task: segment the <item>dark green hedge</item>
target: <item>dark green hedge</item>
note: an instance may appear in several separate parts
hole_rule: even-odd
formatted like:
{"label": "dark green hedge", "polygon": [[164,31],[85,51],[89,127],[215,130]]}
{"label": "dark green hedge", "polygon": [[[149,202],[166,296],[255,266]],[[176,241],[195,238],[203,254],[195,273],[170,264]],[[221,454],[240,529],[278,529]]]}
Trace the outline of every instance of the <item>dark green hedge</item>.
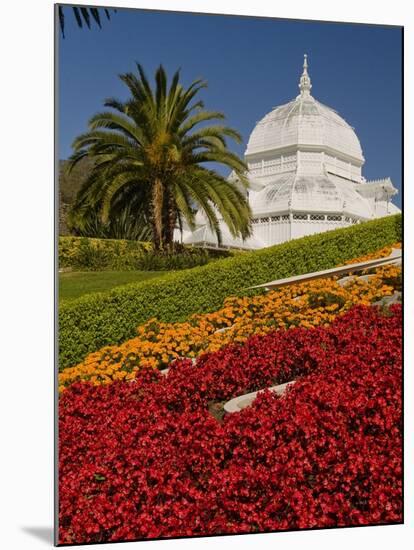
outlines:
{"label": "dark green hedge", "polygon": [[276,279],[333,267],[358,256],[372,252],[384,246],[400,241],[402,229],[401,214],[343,229],[339,229],[295,240],[258,251],[242,254],[189,270],[173,273],[160,279],[134,283],[105,293],[86,296],[61,307],[59,315],[60,368],[78,363],[90,352],[95,351],[105,345],[120,342],[133,336],[137,326],[152,317],[156,317],[167,322],[185,320],[191,313],[213,311],[220,307],[227,296],[248,293],[246,287]]}

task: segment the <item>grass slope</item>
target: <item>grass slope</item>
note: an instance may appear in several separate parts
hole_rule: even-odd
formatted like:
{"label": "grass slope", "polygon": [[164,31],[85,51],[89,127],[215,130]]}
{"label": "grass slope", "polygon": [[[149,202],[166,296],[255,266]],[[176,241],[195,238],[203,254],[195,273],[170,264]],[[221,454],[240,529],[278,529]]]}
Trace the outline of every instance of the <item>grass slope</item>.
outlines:
{"label": "grass slope", "polygon": [[67,301],[73,300],[85,295],[98,292],[106,291],[115,287],[134,282],[140,282],[162,276],[166,276],[165,272],[122,271],[102,271],[94,272],[88,271],[86,272],[68,272],[59,274],[59,299],[60,303]]}

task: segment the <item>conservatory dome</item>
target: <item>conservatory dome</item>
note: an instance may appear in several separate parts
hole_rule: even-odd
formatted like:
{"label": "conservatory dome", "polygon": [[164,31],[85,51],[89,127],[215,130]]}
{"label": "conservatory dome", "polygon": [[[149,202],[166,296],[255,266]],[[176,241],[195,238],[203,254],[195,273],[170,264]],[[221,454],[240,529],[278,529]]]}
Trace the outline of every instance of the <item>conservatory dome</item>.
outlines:
{"label": "conservatory dome", "polygon": [[[256,249],[265,247],[308,235],[348,226],[399,212],[399,208],[390,201],[397,191],[388,177],[367,182],[361,172],[365,161],[359,140],[353,128],[334,110],[316,100],[311,93],[312,85],[308,70],[308,62],[305,54],[302,73],[299,82],[299,95],[289,102],[275,108],[256,124],[248,140],[245,157],[249,187],[246,193],[252,212],[252,236],[244,241],[231,235],[223,220],[219,220],[222,237],[220,244],[200,210],[195,219],[196,231],[186,228],[179,234],[182,242],[194,246]],[[229,182],[242,190],[243,186],[233,171],[228,178]]]}
{"label": "conservatory dome", "polygon": [[256,125],[250,136],[245,153],[246,157],[271,151],[299,147],[305,147],[309,149],[326,150],[341,157],[346,157],[360,165],[364,164],[364,158],[359,140],[354,130],[337,112],[316,100],[311,94],[311,87],[310,78],[307,72],[307,59],[305,55],[304,73],[299,84],[300,94],[293,100],[283,105],[276,107],[261,120]]}
{"label": "conservatory dome", "polygon": [[322,104],[311,96],[299,95],[296,99],[273,110],[258,122],[251,135],[247,145],[246,156],[258,153],[296,146],[306,146],[310,148],[323,149],[347,157],[363,165],[364,159],[359,140],[353,128],[332,109]]}

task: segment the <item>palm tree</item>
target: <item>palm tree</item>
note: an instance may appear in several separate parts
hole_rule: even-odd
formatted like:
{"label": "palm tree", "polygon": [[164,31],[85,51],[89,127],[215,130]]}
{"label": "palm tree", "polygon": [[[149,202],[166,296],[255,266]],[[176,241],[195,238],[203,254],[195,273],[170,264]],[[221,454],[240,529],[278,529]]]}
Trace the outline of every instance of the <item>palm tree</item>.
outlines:
{"label": "palm tree", "polygon": [[225,119],[221,112],[205,110],[202,100],[192,101],[207,83],[197,79],[186,89],[180,83],[180,71],[175,72],[169,87],[165,70],[161,65],[155,73],[155,90],[151,88],[142,66],[137,64],[138,74],[128,73],[119,76],[128,88],[131,96],[126,102],[111,98],[103,103],[112,110],[96,114],[89,120],[89,131],[76,138],[73,144],[74,152],[70,159],[71,167],[87,156],[94,159],[94,168],[81,189],[73,210],[80,221],[89,212],[98,210],[104,223],[127,205],[134,204],[136,216],[150,226],[155,250],[172,247],[174,229],[185,221],[191,229],[195,228],[195,213],[200,209],[205,215],[210,226],[221,243],[220,215],[233,236],[249,237],[251,230],[251,211],[245,195],[235,184],[228,181],[214,170],[208,167],[208,163],[218,163],[232,170],[242,185],[247,187],[246,164],[227,147],[227,137],[239,142],[241,138],[237,131],[221,124],[206,125],[209,121]]}

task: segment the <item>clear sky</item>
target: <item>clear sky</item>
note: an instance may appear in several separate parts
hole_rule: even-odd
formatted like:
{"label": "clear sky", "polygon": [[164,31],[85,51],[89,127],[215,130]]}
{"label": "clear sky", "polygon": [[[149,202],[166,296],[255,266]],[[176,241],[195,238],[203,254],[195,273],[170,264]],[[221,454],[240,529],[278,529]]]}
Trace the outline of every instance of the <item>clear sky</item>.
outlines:
{"label": "clear sky", "polygon": [[201,93],[207,109],[224,111],[229,125],[237,129],[243,136],[243,145],[231,147],[242,156],[249,136],[256,123],[275,106],[285,103],[297,95],[304,53],[308,53],[309,71],[313,84],[312,93],[319,101],[333,108],[354,128],[360,140],[366,161],[363,172],[367,179],[389,176],[400,192],[393,202],[401,206],[402,91],[401,72],[402,63],[401,32],[399,28],[349,24],[290,21],[264,18],[186,14],[120,9],[108,21],[104,18],[101,31],[95,25],[91,31],[77,28],[71,10],[65,7],[65,39],[59,39],[59,155],[62,160],[70,156],[72,139],[87,129],[87,121],[95,113],[103,109],[103,99],[112,96],[127,98],[126,86],[117,78],[119,74],[134,70],[136,61],[141,62],[150,78],[161,62],[170,75],[181,66],[183,83],[188,85],[199,76],[208,81],[208,89]]}

